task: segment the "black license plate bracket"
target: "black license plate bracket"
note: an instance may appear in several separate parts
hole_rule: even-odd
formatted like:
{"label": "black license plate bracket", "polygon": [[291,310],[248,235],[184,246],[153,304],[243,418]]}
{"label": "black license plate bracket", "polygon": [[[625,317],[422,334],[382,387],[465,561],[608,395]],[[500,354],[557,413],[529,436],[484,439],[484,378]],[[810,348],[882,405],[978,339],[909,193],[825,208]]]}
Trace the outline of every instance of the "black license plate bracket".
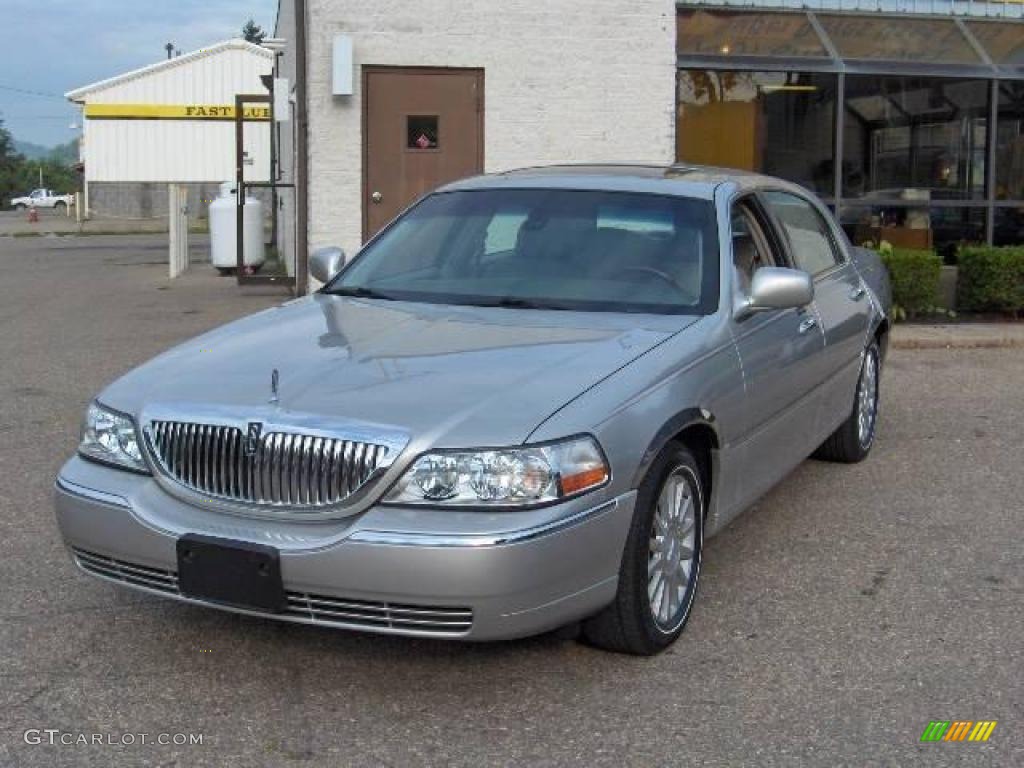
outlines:
{"label": "black license plate bracket", "polygon": [[280,556],[278,550],[266,545],[187,533],[177,540],[177,551],[179,590],[184,597],[225,604],[235,607],[266,612],[280,612],[285,608],[286,600],[280,568]]}

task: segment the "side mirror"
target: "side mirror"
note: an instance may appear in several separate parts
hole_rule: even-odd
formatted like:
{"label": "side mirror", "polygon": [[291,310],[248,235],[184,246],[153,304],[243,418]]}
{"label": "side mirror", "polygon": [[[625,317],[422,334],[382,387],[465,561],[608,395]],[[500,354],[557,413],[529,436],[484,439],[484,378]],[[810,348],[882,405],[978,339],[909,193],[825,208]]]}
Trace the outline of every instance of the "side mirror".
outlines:
{"label": "side mirror", "polygon": [[340,272],[345,263],[345,255],[343,249],[336,247],[327,247],[316,250],[312,253],[309,264],[310,275],[318,281],[325,284]]}
{"label": "side mirror", "polygon": [[762,267],[754,272],[751,284],[750,294],[740,305],[734,314],[736,320],[743,320],[753,314],[764,311],[797,308],[805,306],[814,300],[814,286],[810,275],[804,271],[786,268],[772,267]]}

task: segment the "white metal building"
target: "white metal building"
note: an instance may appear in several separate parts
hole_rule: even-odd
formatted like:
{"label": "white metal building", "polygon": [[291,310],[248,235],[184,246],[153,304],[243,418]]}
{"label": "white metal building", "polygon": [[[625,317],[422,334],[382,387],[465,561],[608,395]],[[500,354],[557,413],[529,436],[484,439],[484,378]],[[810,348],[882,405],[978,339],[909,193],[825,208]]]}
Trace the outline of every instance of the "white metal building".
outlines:
{"label": "white metal building", "polygon": [[[234,102],[236,93],[267,93],[260,78],[273,70],[274,54],[268,49],[240,40],[230,40],[73,90],[65,96],[82,106],[84,121],[82,148],[87,206],[113,213],[137,213],[137,197],[147,189],[166,192],[166,183],[187,183],[197,204],[215,194],[216,184],[235,178]],[[256,105],[246,117],[254,123],[263,123],[262,129],[246,129],[246,178],[250,181],[268,181],[270,173],[270,132],[265,126],[270,117],[267,108]],[[166,202],[152,206],[157,213],[166,213]]]}

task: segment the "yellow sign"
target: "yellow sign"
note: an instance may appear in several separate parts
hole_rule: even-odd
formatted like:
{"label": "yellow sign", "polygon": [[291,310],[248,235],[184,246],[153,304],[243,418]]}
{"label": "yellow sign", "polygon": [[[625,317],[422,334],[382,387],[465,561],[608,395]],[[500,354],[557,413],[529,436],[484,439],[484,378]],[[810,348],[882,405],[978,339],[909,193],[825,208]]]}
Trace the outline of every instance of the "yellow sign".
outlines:
{"label": "yellow sign", "polygon": [[[142,104],[86,104],[84,111],[85,117],[91,119],[177,120],[217,120],[234,121],[236,108],[232,105],[199,104],[187,105]],[[270,120],[270,108],[265,106],[250,106],[243,109],[243,119],[249,121],[261,121]]]}

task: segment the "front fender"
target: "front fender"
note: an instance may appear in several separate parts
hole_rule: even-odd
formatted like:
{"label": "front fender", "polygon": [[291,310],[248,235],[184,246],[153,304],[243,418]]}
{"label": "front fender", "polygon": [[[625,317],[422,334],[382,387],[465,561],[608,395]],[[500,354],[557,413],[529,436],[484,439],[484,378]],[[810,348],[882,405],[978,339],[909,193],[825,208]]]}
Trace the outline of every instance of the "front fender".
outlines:
{"label": "front fender", "polygon": [[691,407],[679,412],[663,424],[657,432],[644,452],[633,476],[632,487],[637,488],[643,479],[654,460],[671,440],[687,428],[697,426],[708,428],[715,435],[712,444],[712,451],[716,450],[719,444],[719,437],[713,414],[701,408]]}

